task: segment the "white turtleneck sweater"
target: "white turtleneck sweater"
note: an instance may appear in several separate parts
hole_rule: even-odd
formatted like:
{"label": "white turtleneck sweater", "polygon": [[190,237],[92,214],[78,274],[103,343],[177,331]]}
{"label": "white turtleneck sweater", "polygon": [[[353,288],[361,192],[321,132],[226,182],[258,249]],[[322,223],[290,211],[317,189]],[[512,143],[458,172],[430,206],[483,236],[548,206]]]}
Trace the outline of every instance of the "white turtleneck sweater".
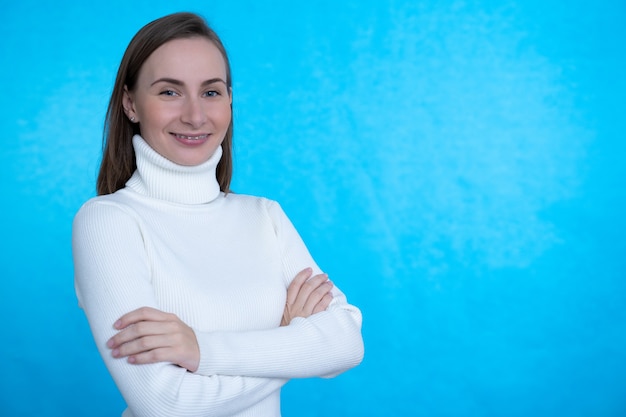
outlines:
{"label": "white turtleneck sweater", "polygon": [[[220,192],[215,173],[222,152],[220,147],[206,163],[194,167],[179,166],[159,155],[138,135],[133,140],[138,168],[124,188],[115,193],[90,199],[77,213],[73,227],[73,247],[76,291],[80,306],[84,309],[101,356],[128,405],[123,416],[253,416],[280,417],[280,388],[291,378],[333,376],[358,364],[363,356],[360,310],[347,303],[344,295],[335,287],[333,301],[326,311],[304,318],[294,318],[289,326],[280,327],[288,286],[297,273],[307,267],[312,267],[315,275],[321,272],[293,226],[277,203],[263,198]],[[124,359],[114,359],[105,344],[116,332],[112,325],[119,317],[142,306],[152,307],[175,314],[195,330],[201,354],[199,369],[193,373],[170,363],[131,365]]]}

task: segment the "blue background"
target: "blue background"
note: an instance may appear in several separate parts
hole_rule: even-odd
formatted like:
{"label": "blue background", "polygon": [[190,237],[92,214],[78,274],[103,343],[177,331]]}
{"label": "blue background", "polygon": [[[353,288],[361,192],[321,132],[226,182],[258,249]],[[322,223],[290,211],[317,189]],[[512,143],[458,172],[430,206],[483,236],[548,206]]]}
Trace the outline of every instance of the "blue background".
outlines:
{"label": "blue background", "polygon": [[115,416],[125,407],[99,357],[74,294],[70,239],[72,217],[82,203],[93,195],[100,152],[103,117],[119,60],[132,35],[147,22],[173,11],[190,10],[204,14],[221,36],[230,52],[234,74],[236,167],[233,185],[236,192],[268,196],[281,202],[323,268],[363,312],[366,355],[363,365],[335,379],[292,381],[283,392],[284,416],[626,416],[626,165],[625,114],[626,80],[626,1],[611,1],[315,1],[311,2],[203,1],[123,1],[61,3],[24,0],[0,5],[1,86],[0,183],[2,187],[1,291],[0,408],[3,416]]}

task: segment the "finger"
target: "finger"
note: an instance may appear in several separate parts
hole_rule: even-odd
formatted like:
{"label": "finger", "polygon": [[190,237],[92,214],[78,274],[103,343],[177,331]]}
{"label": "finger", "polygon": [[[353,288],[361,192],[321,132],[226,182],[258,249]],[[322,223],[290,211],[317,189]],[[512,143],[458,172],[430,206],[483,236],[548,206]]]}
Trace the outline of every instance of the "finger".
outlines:
{"label": "finger", "polygon": [[155,323],[141,323],[137,325],[150,330],[144,330],[137,332],[131,331],[135,326],[127,329],[131,336],[127,336],[128,340],[117,345],[112,345],[113,352],[113,356],[118,357],[127,356],[159,348],[169,347],[171,348],[180,347],[184,347],[195,341],[195,334],[189,327],[187,333],[185,329],[171,324]]}
{"label": "finger", "polygon": [[328,280],[328,276],[325,274],[319,274],[309,279],[302,285],[295,301],[294,301],[292,310],[297,311],[303,309],[307,302],[310,295]]}
{"label": "finger", "polygon": [[315,307],[313,310],[312,314],[316,314],[318,313],[326,310],[330,304],[332,302],[333,298],[332,292],[328,292],[320,301]]}
{"label": "finger", "polygon": [[113,349],[111,353],[113,357],[117,358],[133,356],[160,348],[165,348],[170,347],[171,344],[167,336],[161,335],[157,335],[155,336],[147,336],[139,338],[123,344]]}
{"label": "finger", "polygon": [[181,353],[176,348],[168,347],[158,348],[133,355],[128,357],[127,361],[132,364],[150,364],[160,362],[168,362],[182,367],[194,372],[198,369],[197,361],[186,361],[181,359]]}
{"label": "finger", "polygon": [[150,350],[132,355],[128,357],[127,361],[132,364],[148,364],[160,362],[170,362],[174,363],[170,358],[173,356],[172,349],[168,348],[155,348],[157,349]]}
{"label": "finger", "polygon": [[125,328],[109,339],[107,346],[112,349],[134,340],[144,337],[154,335],[161,335],[176,332],[178,329],[177,323],[169,321],[168,322],[142,321]]}
{"label": "finger", "polygon": [[162,311],[149,307],[142,307],[132,311],[124,315],[113,324],[116,329],[122,329],[127,327],[133,324],[143,321],[161,321],[168,320],[171,315]]}
{"label": "finger", "polygon": [[305,315],[309,315],[313,314],[313,312],[318,303],[332,290],[333,286],[332,282],[327,280],[321,284],[311,293],[307,299],[305,304],[302,309]]}
{"label": "finger", "polygon": [[194,333],[192,341],[181,334],[174,334],[176,335],[153,336],[140,339],[124,345],[112,352],[113,356],[117,358],[127,357],[127,361],[132,364],[144,364],[160,362],[167,362],[178,365],[194,373],[198,369],[199,361],[199,350]]}
{"label": "finger", "polygon": [[292,282],[289,286],[287,292],[287,304],[294,304],[296,300],[302,286],[312,275],[312,268],[306,268],[297,274]]}

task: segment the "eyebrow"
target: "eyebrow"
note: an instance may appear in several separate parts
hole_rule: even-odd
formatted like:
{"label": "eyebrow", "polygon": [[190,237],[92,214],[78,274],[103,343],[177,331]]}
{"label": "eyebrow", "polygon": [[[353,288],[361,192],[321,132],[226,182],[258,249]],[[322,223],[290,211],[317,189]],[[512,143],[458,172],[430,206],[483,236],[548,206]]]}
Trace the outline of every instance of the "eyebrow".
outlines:
{"label": "eyebrow", "polygon": [[[184,86],[184,82],[173,78],[164,77],[158,79],[153,82],[150,86],[154,86],[156,84],[161,82],[166,83],[167,83],[179,86]],[[201,85],[204,86],[220,82],[226,85],[227,85],[226,81],[218,77],[219,78],[214,78],[203,81]]]}

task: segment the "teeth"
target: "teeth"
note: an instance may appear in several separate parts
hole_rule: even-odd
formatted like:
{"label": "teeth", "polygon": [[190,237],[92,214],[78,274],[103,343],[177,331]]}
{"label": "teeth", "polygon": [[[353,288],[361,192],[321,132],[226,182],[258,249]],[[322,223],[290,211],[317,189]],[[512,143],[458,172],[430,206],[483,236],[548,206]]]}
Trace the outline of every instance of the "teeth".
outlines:
{"label": "teeth", "polygon": [[176,136],[182,139],[189,140],[200,140],[206,138],[207,135],[191,136],[189,136],[177,134]]}

